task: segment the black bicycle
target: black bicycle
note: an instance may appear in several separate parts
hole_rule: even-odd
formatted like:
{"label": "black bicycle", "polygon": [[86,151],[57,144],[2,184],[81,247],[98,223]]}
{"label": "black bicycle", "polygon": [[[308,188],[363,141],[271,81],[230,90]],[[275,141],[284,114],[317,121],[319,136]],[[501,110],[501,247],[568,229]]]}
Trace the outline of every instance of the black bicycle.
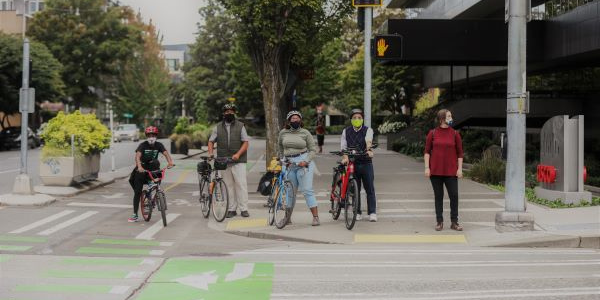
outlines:
{"label": "black bicycle", "polygon": [[166,228],[167,224],[166,216],[167,204],[166,197],[164,191],[161,186],[161,183],[165,176],[165,172],[167,168],[161,170],[155,171],[146,171],[148,175],[149,180],[141,195],[141,200],[140,198],[142,216],[145,221],[148,222],[150,221],[153,209],[157,207],[161,214],[163,224]]}
{"label": "black bicycle", "polygon": [[[227,187],[219,172],[227,169],[228,163],[232,162],[231,158],[216,158],[205,156],[201,156],[202,161],[198,163],[197,169],[199,178],[199,187],[200,191],[199,200],[203,218],[208,218],[212,210],[214,219],[218,222],[222,222],[225,218],[228,210],[229,200]],[[209,161],[214,161],[214,168],[210,165]],[[214,178],[212,175],[214,172]]]}

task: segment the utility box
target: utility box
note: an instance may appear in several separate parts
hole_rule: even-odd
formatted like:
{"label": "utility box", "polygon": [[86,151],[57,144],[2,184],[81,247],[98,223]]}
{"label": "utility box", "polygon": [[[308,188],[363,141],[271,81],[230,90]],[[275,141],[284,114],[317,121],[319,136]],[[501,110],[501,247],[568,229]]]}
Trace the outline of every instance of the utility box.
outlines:
{"label": "utility box", "polygon": [[540,184],[535,190],[537,197],[549,200],[555,200],[559,199],[568,204],[578,204],[583,200],[590,202],[592,197],[591,193],[584,190],[585,173],[584,160],[584,116],[581,115],[570,118],[566,115],[553,117],[545,123],[541,131],[541,144],[540,165],[537,166],[537,179]]}

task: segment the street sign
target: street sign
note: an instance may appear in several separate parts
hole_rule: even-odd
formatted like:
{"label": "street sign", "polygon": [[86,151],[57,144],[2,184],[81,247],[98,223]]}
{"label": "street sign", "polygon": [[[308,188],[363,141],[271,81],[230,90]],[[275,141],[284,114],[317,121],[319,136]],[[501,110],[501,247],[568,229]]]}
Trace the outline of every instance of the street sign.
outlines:
{"label": "street sign", "polygon": [[123,117],[128,118],[133,118],[133,114],[129,113],[125,113],[124,112]]}
{"label": "street sign", "polygon": [[22,88],[21,87],[20,92],[19,111],[22,113],[33,113],[35,110],[35,89],[33,88]]}
{"label": "street sign", "polygon": [[393,60],[402,60],[402,36],[398,35],[377,35],[374,40],[374,53],[375,58],[380,61]]}
{"label": "street sign", "polygon": [[381,0],[353,0],[352,2],[354,7],[381,7],[383,1]]}

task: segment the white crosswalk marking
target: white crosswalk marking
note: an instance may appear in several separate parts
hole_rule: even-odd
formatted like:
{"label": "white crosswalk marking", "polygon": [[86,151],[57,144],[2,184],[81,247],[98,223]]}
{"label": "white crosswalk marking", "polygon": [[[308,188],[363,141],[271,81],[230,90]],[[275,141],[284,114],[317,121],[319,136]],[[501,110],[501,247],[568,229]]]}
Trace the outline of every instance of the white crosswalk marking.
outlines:
{"label": "white crosswalk marking", "polygon": [[83,214],[56,225],[46,230],[39,232],[38,235],[45,235],[45,236],[49,235],[74,224],[84,220],[98,213],[97,211],[90,211],[83,213]]}
{"label": "white crosswalk marking", "polygon": [[70,206],[85,207],[91,207],[110,208],[131,208],[131,205],[115,204],[95,203],[94,203],[72,202],[66,205]]}
{"label": "white crosswalk marking", "polygon": [[[163,227],[162,220],[160,219],[156,222],[150,227],[141,233],[136,236],[136,239],[148,240],[152,240],[154,235],[160,231]],[[166,216],[167,220],[167,224],[169,223],[179,216],[181,215],[179,214],[169,214]]]}
{"label": "white crosswalk marking", "polygon": [[74,212],[76,212],[72,210],[65,210],[63,211],[58,213],[50,216],[18,229],[14,230],[9,233],[14,234],[16,234],[23,233],[30,230],[41,226],[54,221],[70,214]]}

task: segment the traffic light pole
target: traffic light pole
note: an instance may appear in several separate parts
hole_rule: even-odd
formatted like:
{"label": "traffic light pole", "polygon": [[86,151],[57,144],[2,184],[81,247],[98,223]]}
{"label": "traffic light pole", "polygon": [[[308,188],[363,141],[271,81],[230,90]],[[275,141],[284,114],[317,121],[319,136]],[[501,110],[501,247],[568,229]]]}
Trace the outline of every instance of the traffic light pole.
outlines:
{"label": "traffic light pole", "polygon": [[27,160],[28,138],[28,113],[33,112],[28,108],[32,106],[30,102],[34,100],[30,98],[29,80],[30,46],[29,40],[26,37],[23,42],[22,81],[22,88],[20,92],[20,101],[21,125],[21,137],[20,144],[21,148],[20,155],[20,174],[15,179],[13,190],[13,194],[18,194],[29,195],[33,194],[33,189],[31,180],[27,173]]}
{"label": "traffic light pole", "polygon": [[526,212],[525,189],[525,166],[526,114],[528,110],[528,98],[526,90],[526,32],[528,8],[530,0],[510,0],[508,11],[509,30],[508,35],[508,60],[507,83],[507,121],[508,153],[506,171],[505,211],[496,214],[496,230],[500,232],[534,230],[534,219],[532,214]]}
{"label": "traffic light pole", "polygon": [[371,128],[371,81],[372,77],[371,62],[371,44],[372,22],[372,15],[373,9],[370,7],[365,7],[365,23],[364,36],[365,40],[364,45],[365,45],[364,52],[364,115],[364,125]]}

